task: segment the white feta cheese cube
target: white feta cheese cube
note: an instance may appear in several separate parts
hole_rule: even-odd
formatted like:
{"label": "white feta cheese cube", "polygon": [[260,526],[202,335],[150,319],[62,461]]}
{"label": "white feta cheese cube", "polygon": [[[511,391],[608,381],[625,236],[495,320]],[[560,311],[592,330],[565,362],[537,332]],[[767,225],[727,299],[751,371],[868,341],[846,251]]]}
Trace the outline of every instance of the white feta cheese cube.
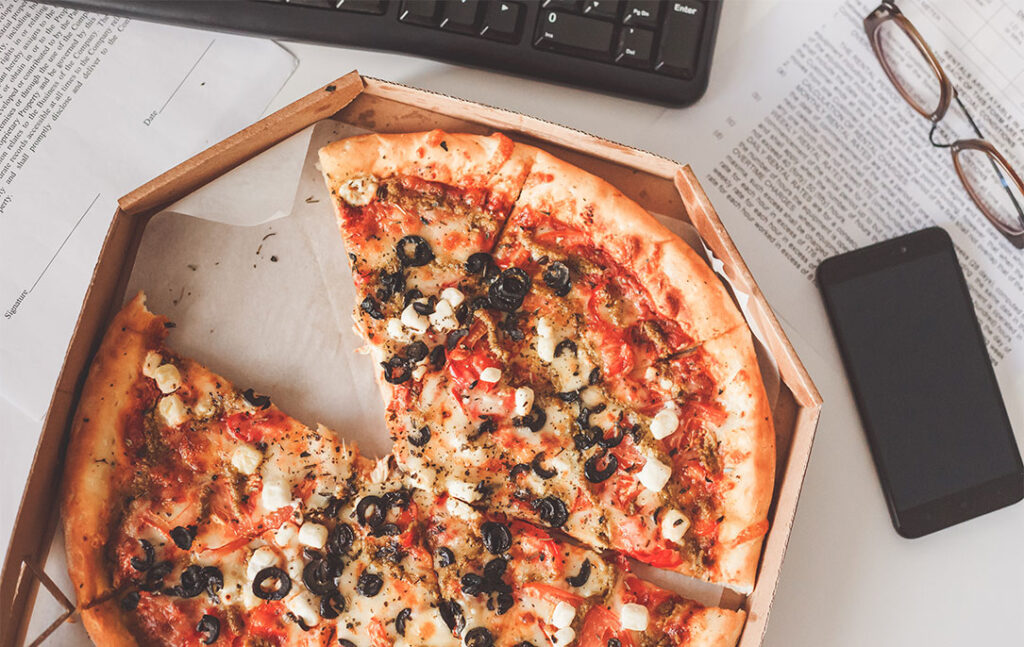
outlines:
{"label": "white feta cheese cube", "polygon": [[185,405],[176,394],[165,395],[158,403],[157,408],[159,414],[163,419],[167,426],[172,427],[176,427],[187,421],[187,411]]}
{"label": "white feta cheese cube", "polygon": [[576,637],[575,631],[570,627],[565,627],[557,630],[552,637],[553,643],[559,647],[565,647],[574,641]]}
{"label": "white feta cheese cube", "polygon": [[263,454],[256,448],[251,445],[246,444],[238,447],[234,450],[231,456],[231,463],[233,467],[241,473],[246,475],[250,475],[256,472],[263,459]]}
{"label": "white feta cheese cube", "polygon": [[449,514],[462,519],[468,522],[472,522],[474,519],[474,511],[472,507],[463,501],[460,500],[453,497],[449,497],[446,502],[446,510]]}
{"label": "white feta cheese cube", "polygon": [[388,336],[397,341],[410,341],[411,337],[400,319],[396,318],[390,318],[386,324],[386,332]]}
{"label": "white feta cheese cube", "polygon": [[274,532],[274,542],[282,547],[288,546],[298,536],[298,530],[294,523],[285,522]]}
{"label": "white feta cheese cube", "polygon": [[520,416],[524,416],[530,413],[534,402],[534,392],[529,386],[524,386],[516,389],[514,397],[515,407],[514,414]]}
{"label": "white feta cheese cube", "polygon": [[480,373],[479,380],[483,382],[494,383],[498,382],[501,379],[502,373],[500,369],[496,367],[487,367]]}
{"label": "white feta cheese cube", "polygon": [[374,197],[378,188],[378,183],[372,176],[363,176],[348,179],[339,186],[337,193],[340,198],[349,205],[358,207],[367,205]]}
{"label": "white feta cheese cube", "polygon": [[153,378],[156,370],[162,364],[162,358],[160,354],[154,351],[149,351],[146,356],[143,364],[142,371],[146,377]]}
{"label": "white feta cheese cube", "polygon": [[551,337],[553,334],[553,329],[549,321],[544,317],[540,317],[537,322],[537,332],[538,336],[543,337]]}
{"label": "white feta cheese cube", "polygon": [[174,392],[181,386],[181,377],[177,368],[172,364],[163,364],[156,369],[153,373],[153,378],[162,393],[167,394]]}
{"label": "white feta cheese cube", "polygon": [[411,377],[415,380],[421,380],[426,373],[427,369],[427,365],[422,365],[416,367],[411,373]]}
{"label": "white feta cheese cube", "polygon": [[550,337],[539,337],[536,343],[538,355],[542,361],[549,363],[553,362],[556,343],[554,339]]}
{"label": "white feta cheese cube", "polygon": [[576,610],[574,606],[564,601],[559,601],[552,613],[550,622],[556,627],[561,628],[569,627],[576,615]]}
{"label": "white feta cheese cube", "polygon": [[450,496],[469,503],[475,502],[480,496],[473,484],[457,479],[449,479],[446,484],[447,490]]}
{"label": "white feta cheese cube", "polygon": [[326,543],[328,535],[328,531],[326,527],[320,524],[307,521],[303,523],[298,532],[298,539],[299,543],[318,550],[323,548]]}
{"label": "white feta cheese cube", "polygon": [[443,289],[440,295],[441,299],[448,302],[454,309],[464,302],[465,298],[464,294],[457,288],[453,287],[448,287]]}
{"label": "white feta cheese cube", "polygon": [[665,513],[662,519],[661,528],[663,537],[675,543],[680,543],[690,525],[689,519],[678,510],[672,509]]}
{"label": "white feta cheese cube", "polygon": [[261,546],[255,550],[249,560],[246,571],[247,576],[249,580],[253,580],[259,572],[268,567],[277,565],[279,558],[276,552],[268,546]]}
{"label": "white feta cheese cube", "polygon": [[440,332],[447,332],[458,328],[458,321],[453,307],[449,301],[442,299],[435,304],[434,312],[428,316],[429,323],[434,329]]}
{"label": "white feta cheese cube", "polygon": [[672,472],[671,468],[663,463],[653,456],[647,456],[647,459],[640,471],[637,478],[646,489],[656,492],[661,491],[667,483],[671,476]]}
{"label": "white feta cheese cube", "polygon": [[673,386],[673,382],[668,378],[661,378],[659,382],[660,387],[664,390],[667,391],[671,390]]}
{"label": "white feta cheese cube", "polygon": [[261,501],[264,507],[268,510],[275,510],[290,505],[293,500],[291,493],[291,488],[286,484],[280,481],[272,480],[265,480],[261,494]]}
{"label": "white feta cheese cube", "polygon": [[633,603],[628,603],[622,606],[620,613],[620,624],[624,629],[638,631],[646,631],[649,621],[649,614],[647,608],[639,604]]}
{"label": "white feta cheese cube", "polygon": [[644,375],[644,379],[649,382],[652,382],[657,379],[658,375],[656,370],[653,366],[649,366],[646,370]]}
{"label": "white feta cheese cube", "polygon": [[429,320],[426,316],[419,313],[415,310],[414,306],[411,302],[403,311],[401,315],[401,323],[409,329],[419,334],[425,333],[429,328],[430,324]]}
{"label": "white feta cheese cube", "polygon": [[315,599],[310,593],[300,592],[285,600],[285,607],[308,626],[313,626],[319,623],[320,619]]}
{"label": "white feta cheese cube", "polygon": [[678,415],[674,408],[666,407],[656,414],[650,425],[650,430],[655,439],[662,439],[674,433],[678,427],[679,423]]}

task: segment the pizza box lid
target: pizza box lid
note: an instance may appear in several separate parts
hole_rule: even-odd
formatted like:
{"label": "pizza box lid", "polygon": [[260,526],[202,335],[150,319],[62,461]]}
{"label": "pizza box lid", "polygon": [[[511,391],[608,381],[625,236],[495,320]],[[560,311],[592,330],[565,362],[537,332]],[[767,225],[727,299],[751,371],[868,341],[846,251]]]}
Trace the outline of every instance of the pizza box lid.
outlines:
{"label": "pizza box lid", "polygon": [[822,401],[811,380],[690,167],[579,131],[521,114],[359,75],[353,70],[178,165],[122,197],[100,252],[45,420],[0,577],[0,608],[11,610],[0,631],[0,647],[23,643],[39,585],[43,585],[65,610],[31,644],[39,644],[63,622],[74,619],[73,594],[64,592],[46,575],[43,565],[59,520],[55,501],[71,417],[90,361],[111,318],[122,306],[128,279],[146,223],[155,213],[306,127],[328,118],[380,132],[407,132],[432,129],[488,134],[498,129],[518,141],[535,145],[605,179],[652,212],[675,215],[693,225],[731,283],[748,296],[747,310],[779,368],[782,388],[773,411],[777,438],[776,485],[756,585],[752,594],[723,600],[723,605],[746,608],[748,616],[739,647],[755,647],[761,643],[791,528]]}

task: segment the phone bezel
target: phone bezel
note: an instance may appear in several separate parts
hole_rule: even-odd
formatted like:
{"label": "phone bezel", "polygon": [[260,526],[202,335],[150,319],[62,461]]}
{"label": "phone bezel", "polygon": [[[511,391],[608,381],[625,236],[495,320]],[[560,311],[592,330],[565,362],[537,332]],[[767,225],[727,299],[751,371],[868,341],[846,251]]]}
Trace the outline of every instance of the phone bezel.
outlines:
{"label": "phone bezel", "polygon": [[[1024,499],[1024,467],[992,366],[989,360],[989,379],[999,395],[1002,416],[1011,446],[1016,450],[1016,470],[987,482],[917,506],[905,509],[898,508],[893,497],[892,486],[880,459],[880,450],[877,446],[879,434],[869,427],[865,413],[866,407],[854,381],[849,379],[860,419],[865,430],[875,466],[895,529],[903,537],[914,538],[923,536],[1012,504]],[[932,227],[826,259],[818,266],[816,276],[831,326],[849,378],[850,370],[847,350],[838,334],[828,289],[831,285],[894,267],[921,257],[943,252],[948,253],[955,266],[960,292],[973,310],[973,303],[950,237],[942,228]],[[973,318],[975,342],[987,357],[983,333],[975,314]]]}

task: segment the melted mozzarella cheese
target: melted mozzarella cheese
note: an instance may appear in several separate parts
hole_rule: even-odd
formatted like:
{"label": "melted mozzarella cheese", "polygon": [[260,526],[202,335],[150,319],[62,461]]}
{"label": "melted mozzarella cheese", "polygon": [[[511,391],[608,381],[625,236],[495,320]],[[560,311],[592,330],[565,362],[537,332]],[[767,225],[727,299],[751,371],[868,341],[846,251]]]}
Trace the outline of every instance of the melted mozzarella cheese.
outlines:
{"label": "melted mozzarella cheese", "polygon": [[343,201],[352,206],[359,207],[369,204],[377,192],[378,186],[377,180],[370,176],[363,176],[349,179],[341,184],[337,190],[337,194]]}
{"label": "melted mozzarella cheese", "polygon": [[639,604],[633,603],[628,603],[622,606],[620,613],[620,624],[625,629],[637,631],[646,631],[649,621],[649,614],[647,608]]}
{"label": "melted mozzarella cheese", "polygon": [[650,425],[650,430],[655,439],[662,439],[674,433],[678,427],[679,421],[678,414],[673,406],[667,406],[655,415]]}
{"label": "melted mozzarella cheese", "polygon": [[168,427],[176,427],[187,421],[187,410],[184,404],[176,394],[171,394],[163,397],[159,402],[156,409]]}
{"label": "melted mozzarella cheese", "polygon": [[177,390],[181,385],[181,377],[177,368],[172,364],[163,364],[153,371],[153,377],[160,391],[165,394],[171,393]]}
{"label": "melted mozzarella cheese", "polygon": [[667,483],[671,476],[672,472],[671,468],[663,463],[655,457],[649,455],[638,475],[638,479],[643,486],[647,489],[656,492],[661,491]]}
{"label": "melted mozzarella cheese", "polygon": [[250,475],[255,473],[263,459],[263,454],[256,448],[247,444],[238,446],[232,453],[230,461],[232,466],[241,473],[245,475]]}
{"label": "melted mozzarella cheese", "polygon": [[673,509],[666,512],[662,520],[661,527],[663,537],[675,543],[680,543],[690,525],[689,519],[678,510]]}

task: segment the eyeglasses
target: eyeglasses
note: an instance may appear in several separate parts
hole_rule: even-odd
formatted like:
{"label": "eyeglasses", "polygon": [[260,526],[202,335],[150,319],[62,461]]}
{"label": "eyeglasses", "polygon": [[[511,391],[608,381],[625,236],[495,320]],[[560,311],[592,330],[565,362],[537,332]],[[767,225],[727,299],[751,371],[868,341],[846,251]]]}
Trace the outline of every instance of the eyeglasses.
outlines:
{"label": "eyeglasses", "polygon": [[[889,79],[903,98],[919,113],[933,123],[928,139],[933,146],[950,149],[957,174],[974,203],[1001,233],[1017,248],[1024,249],[1024,182],[1002,154],[985,139],[973,118],[966,109],[938,60],[916,29],[891,0],[886,0],[863,20],[863,24],[874,52]],[[978,137],[945,142],[935,140],[939,127],[954,101]]]}

